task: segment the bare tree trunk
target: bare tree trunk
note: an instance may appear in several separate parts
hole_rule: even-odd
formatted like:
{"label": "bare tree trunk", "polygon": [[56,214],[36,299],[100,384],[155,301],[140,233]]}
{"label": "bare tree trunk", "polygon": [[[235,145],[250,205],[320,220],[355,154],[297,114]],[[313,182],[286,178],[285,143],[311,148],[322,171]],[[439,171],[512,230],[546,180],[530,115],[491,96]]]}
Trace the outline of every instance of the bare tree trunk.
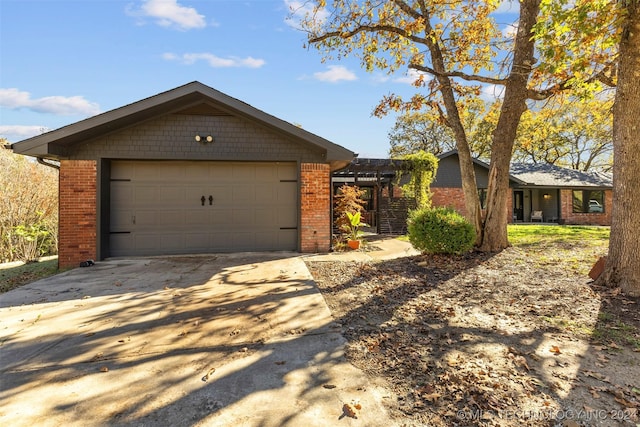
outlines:
{"label": "bare tree trunk", "polygon": [[492,144],[487,199],[486,213],[480,250],[488,252],[498,252],[509,246],[507,231],[508,214],[509,176],[510,163],[517,129],[522,115],[527,108],[526,101],[528,97],[528,90],[527,86],[533,63],[534,42],[532,38],[532,28],[536,22],[540,7],[540,0],[523,0],[520,4],[520,17],[514,50],[514,57],[511,71],[505,86],[505,94],[498,123],[494,132]]}
{"label": "bare tree trunk", "polygon": [[618,82],[613,112],[613,143],[614,147],[612,220],[609,253],[605,269],[598,282],[614,287],[620,286],[624,293],[634,296],[640,296],[640,240],[637,235],[640,228],[640,193],[637,188],[640,181],[640,136],[638,119],[640,111],[640,6],[637,0],[623,2],[626,6],[627,13],[619,50]]}
{"label": "bare tree trunk", "polygon": [[476,232],[476,240],[475,245],[478,246],[482,240],[483,229],[482,231],[481,213],[474,166],[470,150],[465,131],[460,118],[450,82],[448,77],[442,77],[438,80],[447,80],[441,83],[441,89],[448,118],[455,137],[461,175],[462,187],[465,200],[466,214],[466,219],[473,225]]}
{"label": "bare tree trunk", "polygon": [[[444,75],[446,71],[444,59],[439,45],[427,38],[427,45],[430,51],[433,66],[436,73],[436,78],[439,84],[439,91],[442,96],[446,112],[447,125],[452,129],[457,146],[463,193],[465,198],[466,218],[473,226],[476,232],[476,246],[480,245],[482,238],[482,232],[481,211],[474,167],[470,149],[466,134],[455,99],[450,77]],[[427,34],[432,30],[427,19]],[[429,18],[427,10],[423,9],[424,16]]]}

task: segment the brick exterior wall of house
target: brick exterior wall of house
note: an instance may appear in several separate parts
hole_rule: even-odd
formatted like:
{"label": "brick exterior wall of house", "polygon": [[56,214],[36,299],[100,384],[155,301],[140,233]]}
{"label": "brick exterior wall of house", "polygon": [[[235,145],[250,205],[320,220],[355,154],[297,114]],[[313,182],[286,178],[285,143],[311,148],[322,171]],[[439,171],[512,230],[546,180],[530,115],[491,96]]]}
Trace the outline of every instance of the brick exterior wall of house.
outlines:
{"label": "brick exterior wall of house", "polygon": [[77,267],[80,262],[90,259],[96,260],[96,204],[97,200],[96,193],[97,189],[96,185],[97,175],[96,162],[91,160],[62,160],[60,164],[59,183],[59,231],[58,264],[60,268],[71,267]]}
{"label": "brick exterior wall of house", "polygon": [[[466,215],[466,209],[463,188],[448,188],[436,187],[431,189],[432,193],[432,206],[437,207],[451,207],[459,213],[464,216]],[[509,190],[506,205],[508,223],[513,223],[513,191]],[[482,215],[484,218],[485,210],[482,210]]]}
{"label": "brick exterior wall of house", "polygon": [[560,193],[562,218],[566,224],[577,225],[594,225],[611,226],[611,212],[613,203],[611,190],[606,190],[604,193],[605,198],[604,205],[604,213],[573,213],[573,192],[569,189],[559,191]]}
{"label": "brick exterior wall of house", "polygon": [[328,252],[331,244],[330,189],[330,168],[328,164],[312,163],[301,163],[301,228],[300,232],[301,244],[301,252],[308,253]]}
{"label": "brick exterior wall of house", "polygon": [[435,188],[431,187],[432,195],[432,206],[437,207],[451,207],[462,215],[466,215],[466,210],[464,198],[464,193],[462,188],[443,188],[437,187]]}

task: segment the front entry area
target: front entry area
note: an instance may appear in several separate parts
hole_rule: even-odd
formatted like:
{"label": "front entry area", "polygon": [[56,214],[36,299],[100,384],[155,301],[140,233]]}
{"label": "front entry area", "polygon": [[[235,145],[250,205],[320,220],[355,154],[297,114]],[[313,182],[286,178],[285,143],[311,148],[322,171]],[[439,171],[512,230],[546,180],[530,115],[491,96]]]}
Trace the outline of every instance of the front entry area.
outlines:
{"label": "front entry area", "polygon": [[522,222],[524,219],[524,192],[519,190],[515,190],[517,191],[513,191],[513,218],[514,222],[518,221]]}
{"label": "front entry area", "polygon": [[202,161],[111,161],[110,174],[110,203],[109,250],[110,256],[139,256],[196,253],[249,251],[298,250],[298,178],[296,162],[224,162]]}

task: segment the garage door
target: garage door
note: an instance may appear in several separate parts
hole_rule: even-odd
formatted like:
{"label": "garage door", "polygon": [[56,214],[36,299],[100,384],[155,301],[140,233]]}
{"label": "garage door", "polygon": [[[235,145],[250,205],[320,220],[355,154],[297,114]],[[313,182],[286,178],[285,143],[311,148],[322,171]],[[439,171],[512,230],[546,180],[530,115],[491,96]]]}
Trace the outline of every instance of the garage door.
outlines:
{"label": "garage door", "polygon": [[111,166],[110,199],[110,256],[131,256],[215,252],[296,250],[298,237],[297,198],[298,188],[296,163],[269,163],[173,161],[113,161]]}

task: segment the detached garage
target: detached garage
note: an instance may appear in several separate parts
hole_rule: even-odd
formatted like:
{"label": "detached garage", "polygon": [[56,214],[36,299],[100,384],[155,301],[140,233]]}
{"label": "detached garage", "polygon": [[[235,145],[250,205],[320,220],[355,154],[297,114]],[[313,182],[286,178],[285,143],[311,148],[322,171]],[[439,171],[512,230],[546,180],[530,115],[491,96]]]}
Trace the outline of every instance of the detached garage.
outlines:
{"label": "detached garage", "polygon": [[13,152],[39,158],[60,161],[60,209],[59,262],[60,266],[74,266],[85,259],[103,259],[109,257],[245,251],[275,251],[325,252],[330,248],[331,234],[330,173],[347,165],[355,157],[353,152],[265,113],[198,82],[194,82],[169,91],[12,145]]}

